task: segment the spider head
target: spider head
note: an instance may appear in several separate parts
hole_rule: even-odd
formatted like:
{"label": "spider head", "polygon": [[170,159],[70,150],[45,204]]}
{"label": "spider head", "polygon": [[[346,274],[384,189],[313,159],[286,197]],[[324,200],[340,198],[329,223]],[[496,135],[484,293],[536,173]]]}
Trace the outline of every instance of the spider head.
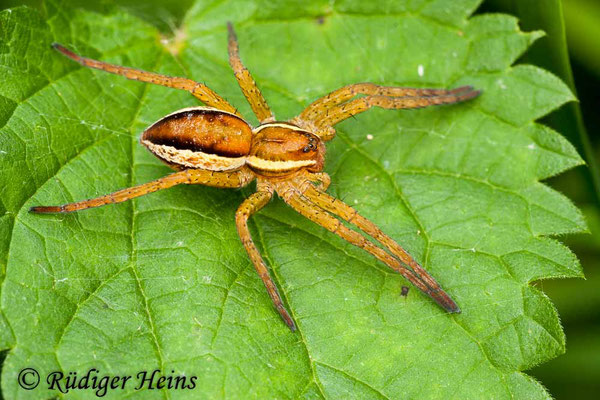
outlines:
{"label": "spider head", "polygon": [[250,153],[247,162],[252,169],[263,174],[273,176],[286,174],[301,169],[306,169],[312,172],[322,171],[324,163],[325,146],[319,137],[292,124],[276,122],[262,125],[255,129]]}

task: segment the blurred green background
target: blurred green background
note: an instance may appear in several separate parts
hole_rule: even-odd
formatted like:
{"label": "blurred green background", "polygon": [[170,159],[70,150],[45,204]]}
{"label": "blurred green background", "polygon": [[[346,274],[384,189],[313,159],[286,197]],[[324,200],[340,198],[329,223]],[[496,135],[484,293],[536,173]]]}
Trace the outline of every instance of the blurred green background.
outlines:
{"label": "blurred green background", "polygon": [[528,372],[545,385],[556,399],[600,399],[600,184],[598,165],[600,158],[600,44],[600,0],[487,0],[477,12],[507,12],[519,17],[523,30],[540,29],[546,31],[546,36],[533,45],[520,62],[537,64],[555,73],[572,87],[580,100],[579,104],[567,105],[541,121],[565,135],[577,148],[588,164],[551,179],[547,183],[566,195],[583,211],[592,235],[570,235],[558,239],[567,244],[578,256],[584,269],[587,280],[565,280],[543,281],[537,283],[553,301],[558,310],[567,337],[567,353]]}
{"label": "blurred green background", "polygon": [[[567,336],[567,353],[528,372],[539,380],[556,399],[600,399],[600,172],[598,168],[600,161],[600,68],[600,0],[485,0],[476,13],[505,12],[519,17],[523,30],[543,30],[547,35],[536,42],[519,62],[539,65],[559,75],[576,93],[581,103],[566,105],[545,118],[543,122],[565,135],[577,148],[588,164],[551,179],[547,183],[570,198],[585,214],[591,233],[586,235],[572,235],[559,238],[577,254],[583,266],[587,279],[544,281],[536,283],[552,299],[558,310]],[[168,36],[195,0],[147,0],[142,2],[137,0],[68,0],[84,8],[102,10],[118,5],[155,24]],[[0,0],[0,9],[22,5],[42,7],[42,0]]]}

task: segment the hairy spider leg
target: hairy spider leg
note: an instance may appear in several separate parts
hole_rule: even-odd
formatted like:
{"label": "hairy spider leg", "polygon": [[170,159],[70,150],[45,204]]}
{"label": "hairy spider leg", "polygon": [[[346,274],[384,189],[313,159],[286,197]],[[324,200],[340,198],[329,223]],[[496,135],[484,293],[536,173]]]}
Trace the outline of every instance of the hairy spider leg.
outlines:
{"label": "hairy spider leg", "polygon": [[319,172],[315,173],[308,173],[308,181],[311,182],[317,182],[317,188],[321,191],[325,192],[329,187],[331,183],[331,179],[329,175],[327,173],[323,172]]}
{"label": "hairy spider leg", "polygon": [[342,238],[352,244],[368,252],[394,270],[398,272],[424,293],[430,297],[438,304],[447,310],[458,311],[458,307],[443,290],[433,290],[411,270],[402,265],[402,263],[384,250],[374,244],[359,233],[346,227],[341,220],[336,218],[320,207],[303,196],[300,189],[288,183],[281,182],[275,187],[278,193],[286,203],[302,215],[310,220]]}
{"label": "hairy spider leg", "polygon": [[296,326],[292,318],[286,309],[277,288],[270,275],[267,267],[262,258],[251,237],[248,227],[247,222],[250,217],[264,207],[269,202],[273,195],[273,189],[268,185],[261,185],[260,182],[257,186],[257,192],[254,193],[241,204],[236,213],[236,224],[239,236],[258,274],[262,280],[273,303],[280,315],[287,325],[292,331],[296,331]]}
{"label": "hairy spider leg", "polygon": [[101,70],[126,77],[128,79],[140,81],[188,91],[195,97],[207,105],[225,111],[235,114],[241,117],[237,110],[224,99],[205,85],[187,78],[177,77],[173,77],[132,68],[120,66],[88,58],[80,56],[55,42],[52,46],[61,53],[84,66]]}
{"label": "hairy spider leg", "polygon": [[423,97],[453,95],[474,90],[472,86],[462,86],[451,90],[426,88],[417,88],[382,86],[371,83],[365,82],[345,86],[330,93],[316,100],[298,115],[297,119],[306,122],[316,122],[319,116],[323,114],[332,107],[340,104],[358,95],[363,95],[393,97]]}
{"label": "hairy spider leg", "polygon": [[276,120],[266,101],[247,68],[243,64],[239,55],[239,48],[236,34],[231,23],[227,22],[228,32],[228,45],[229,61],[239,85],[243,93],[250,105],[254,113],[261,123],[272,122]]}
{"label": "hairy spider leg", "polygon": [[200,184],[208,186],[224,188],[236,188],[244,186],[254,179],[254,174],[250,171],[246,169],[230,172],[220,172],[196,169],[187,169],[144,184],[120,190],[110,194],[87,200],[56,206],[35,206],[30,208],[29,212],[42,213],[67,213],[110,204],[123,202],[131,199],[181,184]]}
{"label": "hairy spider leg", "polygon": [[383,232],[373,222],[362,216],[353,208],[349,206],[340,200],[316,189],[310,182],[306,182],[307,184],[302,190],[304,196],[316,205],[348,222],[353,224],[384,246],[396,257],[403,263],[409,266],[419,278],[422,281],[428,286],[431,292],[435,292],[442,301],[440,305],[445,308],[448,312],[457,313],[461,311],[456,304],[443,290],[433,277],[409,254],[397,243]]}
{"label": "hairy spider leg", "polygon": [[363,97],[349,101],[333,107],[323,114],[319,115],[315,122],[316,127],[320,129],[326,129],[350,117],[365,111],[373,107],[378,107],[386,109],[410,109],[427,107],[432,105],[451,104],[461,102],[476,97],[481,93],[477,89],[456,94],[437,96],[404,97],[368,96]]}

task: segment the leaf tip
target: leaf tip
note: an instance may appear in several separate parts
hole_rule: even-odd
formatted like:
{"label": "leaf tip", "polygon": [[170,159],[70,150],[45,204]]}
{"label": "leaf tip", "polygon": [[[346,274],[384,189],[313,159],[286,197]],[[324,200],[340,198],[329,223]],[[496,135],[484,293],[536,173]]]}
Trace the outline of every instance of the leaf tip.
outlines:
{"label": "leaf tip", "polygon": [[532,44],[539,39],[543,37],[547,36],[546,32],[542,30],[537,30],[526,33],[529,35],[530,45]]}

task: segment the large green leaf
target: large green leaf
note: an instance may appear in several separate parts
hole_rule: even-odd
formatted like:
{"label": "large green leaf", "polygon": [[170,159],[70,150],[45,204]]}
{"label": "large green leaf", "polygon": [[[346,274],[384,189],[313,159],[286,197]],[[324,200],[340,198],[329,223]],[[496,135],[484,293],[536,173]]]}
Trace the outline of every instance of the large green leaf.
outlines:
{"label": "large green leaf", "polygon": [[[161,369],[163,373],[198,376],[195,390],[113,390],[109,397],[166,398],[507,398],[547,398],[549,393],[522,371],[564,352],[564,337],[553,305],[531,282],[546,278],[582,276],[575,255],[550,236],[586,230],[581,214],[567,199],[538,181],[582,163],[572,146],[556,132],[533,121],[574,98],[560,79],[532,65],[510,66],[540,34],[520,32],[515,18],[497,14],[468,18],[478,4],[477,0],[389,2],[318,1],[281,4],[199,0],[187,11],[174,41],[163,40],[155,27],[123,11],[99,14],[50,2],[42,13],[22,7],[0,13],[0,60],[4,74],[0,84],[0,137],[1,261],[5,271],[1,297],[0,341],[9,351],[2,370],[2,388],[5,398],[45,398],[59,394],[43,384],[29,392],[17,386],[18,371],[34,366],[44,378],[52,370],[84,372],[93,367],[105,374],[134,375],[141,370]],[[414,288],[404,299],[399,290],[407,282],[366,254],[300,217],[276,199],[253,220],[252,231],[299,326],[292,334],[278,317],[236,234],[233,215],[238,204],[251,192],[187,186],[156,193],[131,202],[68,215],[31,215],[26,210],[33,205],[62,203],[87,198],[165,175],[169,171],[136,143],[143,128],[168,112],[197,103],[188,94],[85,69],[49,49],[55,40],[87,56],[206,82],[255,122],[226,63],[226,20],[236,25],[243,57],[279,118],[290,118],[316,98],[344,84],[362,81],[400,85],[450,87],[471,83],[484,91],[479,99],[465,104],[412,111],[372,110],[338,126],[338,137],[330,143],[326,171],[333,175],[331,191],[378,224],[423,263],[457,301],[464,313],[450,316]],[[92,391],[76,391],[74,397],[93,396]]]}
{"label": "large green leaf", "polygon": [[[578,3],[565,0],[487,0],[486,5],[502,11],[507,11],[518,16],[524,29],[542,29],[547,35],[537,41],[522,59],[526,62],[533,63],[554,73],[566,82],[571,90],[575,92],[575,84],[569,58],[565,25],[565,17],[573,18],[573,14],[577,15],[577,22],[570,21],[569,27],[577,27],[574,31],[584,31],[585,34],[576,35],[569,33],[569,41],[572,45],[570,49],[578,49],[586,46],[581,44],[579,38],[589,38],[598,37],[594,33],[598,20],[594,18],[594,8],[600,10],[600,6],[581,9],[576,8]],[[580,172],[586,180],[584,184],[595,197],[600,205],[600,172],[596,155],[592,146],[583,121],[581,109],[578,102],[572,102],[559,109],[546,118],[545,122],[571,140],[579,151],[583,154],[587,167]],[[563,2],[567,10],[572,10],[563,17]],[[569,6],[572,2],[575,7],[575,11]]]}

